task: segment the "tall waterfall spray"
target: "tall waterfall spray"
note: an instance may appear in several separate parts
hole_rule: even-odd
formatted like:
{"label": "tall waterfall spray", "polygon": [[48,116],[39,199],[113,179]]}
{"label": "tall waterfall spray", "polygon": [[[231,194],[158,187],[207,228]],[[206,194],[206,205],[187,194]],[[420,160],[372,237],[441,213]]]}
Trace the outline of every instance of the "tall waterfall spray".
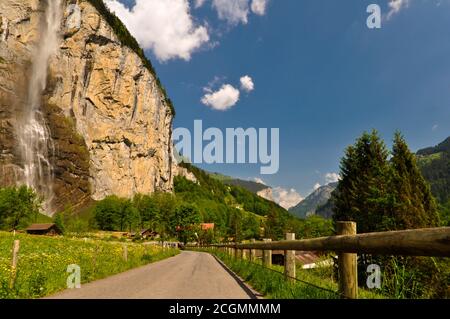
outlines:
{"label": "tall waterfall spray", "polygon": [[42,95],[46,87],[47,80],[48,64],[51,57],[57,52],[59,44],[59,32],[62,16],[61,0],[47,0],[47,7],[45,13],[45,19],[39,41],[33,56],[32,67],[29,82],[27,102],[24,112],[23,120],[18,131],[21,152],[23,160],[24,170],[23,174],[24,178],[22,182],[36,190],[40,195],[44,196],[45,200],[44,207],[47,212],[51,211],[50,203],[53,197],[53,171],[52,166],[49,160],[49,155],[54,149],[41,104]]}

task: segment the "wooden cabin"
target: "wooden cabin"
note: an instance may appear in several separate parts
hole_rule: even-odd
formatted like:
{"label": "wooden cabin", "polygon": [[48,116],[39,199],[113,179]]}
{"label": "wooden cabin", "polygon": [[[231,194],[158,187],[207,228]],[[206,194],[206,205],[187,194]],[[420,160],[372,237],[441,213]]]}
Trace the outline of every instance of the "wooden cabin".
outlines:
{"label": "wooden cabin", "polygon": [[40,235],[51,236],[60,235],[62,234],[61,230],[53,223],[49,223],[45,224],[33,224],[26,229],[27,234]]}

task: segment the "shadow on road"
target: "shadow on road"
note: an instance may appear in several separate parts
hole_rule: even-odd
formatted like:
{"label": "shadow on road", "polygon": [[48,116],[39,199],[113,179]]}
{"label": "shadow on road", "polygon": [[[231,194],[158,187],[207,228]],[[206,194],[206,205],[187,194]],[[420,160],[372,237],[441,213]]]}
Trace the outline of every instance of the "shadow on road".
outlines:
{"label": "shadow on road", "polygon": [[257,292],[249,288],[242,279],[227,267],[220,259],[213,255],[213,256],[216,260],[226,272],[230,274],[230,275],[236,282],[245,292],[250,298],[250,299],[254,299],[254,300],[263,298],[263,296]]}

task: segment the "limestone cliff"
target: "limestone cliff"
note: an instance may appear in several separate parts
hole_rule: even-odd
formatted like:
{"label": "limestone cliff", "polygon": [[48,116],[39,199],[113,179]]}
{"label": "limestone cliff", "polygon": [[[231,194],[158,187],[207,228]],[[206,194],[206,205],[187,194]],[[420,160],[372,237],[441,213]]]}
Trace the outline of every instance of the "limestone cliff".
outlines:
{"label": "limestone cliff", "polygon": [[[53,168],[53,212],[68,204],[82,205],[92,199],[97,201],[111,194],[129,198],[136,193],[150,193],[156,191],[171,191],[173,187],[173,169],[171,136],[173,113],[159,82],[140,56],[134,51],[121,43],[116,33],[101,13],[87,0],[62,0],[63,14],[60,29],[60,41],[57,54],[52,56],[49,62],[47,84],[42,97],[42,109],[51,138],[50,162]],[[49,0],[0,0],[0,185],[18,184],[23,178],[22,156],[17,145],[17,123],[25,111],[27,85],[34,48],[40,39],[40,30],[45,9]]]}

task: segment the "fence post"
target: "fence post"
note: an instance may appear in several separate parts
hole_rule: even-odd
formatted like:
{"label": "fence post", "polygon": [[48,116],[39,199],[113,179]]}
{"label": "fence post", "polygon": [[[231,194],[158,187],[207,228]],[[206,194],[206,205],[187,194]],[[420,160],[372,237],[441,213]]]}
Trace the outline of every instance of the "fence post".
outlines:
{"label": "fence post", "polygon": [[[254,249],[250,249],[250,254],[249,256],[250,262],[254,262],[256,259],[256,250]],[[255,243],[255,239],[251,239],[251,242],[252,244]]]}
{"label": "fence post", "polygon": [[[357,254],[351,253],[338,253],[338,265],[339,287],[339,293],[341,298],[348,299],[358,299],[358,291],[357,268]],[[337,235],[356,235],[356,222],[337,222]]]}
{"label": "fence post", "polygon": [[[272,263],[272,250],[263,250],[263,265],[266,267],[271,267]],[[264,242],[270,242],[273,240],[269,239],[263,239]]]}
{"label": "fence post", "polygon": [[128,260],[128,251],[127,246],[125,243],[123,246],[123,258],[126,263]]}
{"label": "fence post", "polygon": [[14,287],[16,277],[18,260],[18,254],[20,246],[20,241],[18,240],[14,240],[12,258],[12,274],[10,284],[10,289],[13,289]]}
{"label": "fence post", "polygon": [[[239,249],[235,246],[234,251],[235,259],[239,259],[240,257],[240,249]],[[236,246],[237,244],[235,243]]]}
{"label": "fence post", "polygon": [[[295,250],[285,250],[284,252],[285,272],[285,276],[288,281],[295,282],[296,274],[296,265],[295,254]],[[295,233],[287,233],[286,236],[286,240],[295,240]]]}
{"label": "fence post", "polygon": [[242,259],[245,260],[247,259],[247,251],[244,249],[242,249]]}

